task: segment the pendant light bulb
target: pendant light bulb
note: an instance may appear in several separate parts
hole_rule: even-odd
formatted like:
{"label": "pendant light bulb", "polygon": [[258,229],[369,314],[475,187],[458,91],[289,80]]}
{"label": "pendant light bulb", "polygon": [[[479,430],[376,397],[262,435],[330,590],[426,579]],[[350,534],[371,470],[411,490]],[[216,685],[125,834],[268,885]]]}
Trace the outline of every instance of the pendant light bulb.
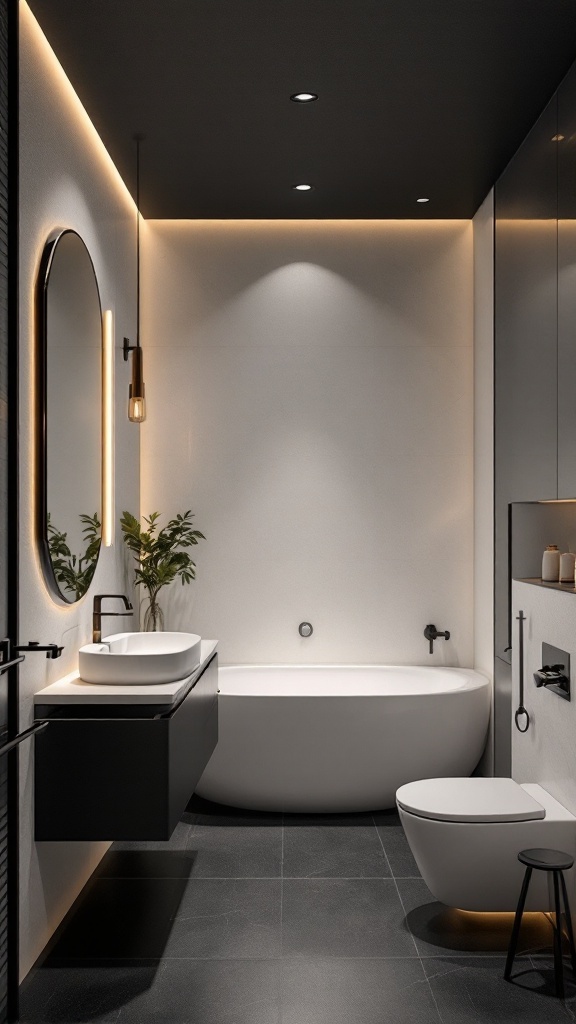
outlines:
{"label": "pendant light bulb", "polygon": [[129,409],[128,416],[130,421],[133,422],[140,423],[144,421],[146,417],[145,404],[145,399],[143,398],[130,397],[129,402]]}
{"label": "pendant light bulb", "polygon": [[143,372],[142,349],[138,344],[132,350],[132,379],[129,389],[129,400],[128,417],[130,421],[139,423],[143,422],[146,418],[145,387],[143,379]]}

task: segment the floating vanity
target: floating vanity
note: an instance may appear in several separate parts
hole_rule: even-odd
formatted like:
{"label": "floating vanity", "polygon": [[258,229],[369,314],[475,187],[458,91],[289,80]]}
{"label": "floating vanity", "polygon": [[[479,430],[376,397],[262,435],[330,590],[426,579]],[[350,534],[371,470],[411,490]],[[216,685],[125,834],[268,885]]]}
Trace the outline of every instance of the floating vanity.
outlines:
{"label": "floating vanity", "polygon": [[217,641],[201,640],[198,668],[185,678],[172,682],[118,685],[86,683],[74,674],[34,694],[35,721],[48,721],[50,725],[35,737],[35,840],[168,840],[177,824],[216,745],[218,736],[218,674]]}

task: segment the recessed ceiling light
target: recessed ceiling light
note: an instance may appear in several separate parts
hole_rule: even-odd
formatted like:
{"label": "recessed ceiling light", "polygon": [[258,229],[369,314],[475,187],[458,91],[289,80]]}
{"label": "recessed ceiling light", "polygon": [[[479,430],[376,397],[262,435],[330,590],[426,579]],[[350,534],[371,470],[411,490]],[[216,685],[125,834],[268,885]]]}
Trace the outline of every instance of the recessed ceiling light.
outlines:
{"label": "recessed ceiling light", "polygon": [[419,203],[426,203],[430,201],[429,198],[421,197],[423,198],[418,198],[416,201]]}
{"label": "recessed ceiling light", "polygon": [[560,141],[564,140],[565,136],[562,134],[555,134],[551,139],[551,141],[559,142]]}
{"label": "recessed ceiling light", "polygon": [[314,93],[308,92],[300,92],[291,95],[290,100],[294,102],[305,103],[314,101],[318,99],[318,95]]}
{"label": "recessed ceiling light", "polygon": [[302,183],[300,184],[296,184],[291,187],[295,190],[302,191],[309,191],[314,189],[314,185]]}

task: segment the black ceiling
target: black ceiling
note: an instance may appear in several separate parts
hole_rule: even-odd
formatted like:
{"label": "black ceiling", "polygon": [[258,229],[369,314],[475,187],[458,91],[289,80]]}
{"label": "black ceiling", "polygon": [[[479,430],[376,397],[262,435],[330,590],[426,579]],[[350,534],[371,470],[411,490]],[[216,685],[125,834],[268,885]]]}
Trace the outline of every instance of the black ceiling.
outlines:
{"label": "black ceiling", "polygon": [[[134,192],[135,132],[143,132],[141,205],[144,216],[159,218],[350,218],[471,217],[576,56],[576,0],[80,0],[28,0],[126,182]],[[303,89],[319,93],[319,101],[305,106],[289,102],[290,94]],[[314,192],[293,192],[292,184],[312,181]],[[429,204],[415,204],[421,196],[431,197]]]}

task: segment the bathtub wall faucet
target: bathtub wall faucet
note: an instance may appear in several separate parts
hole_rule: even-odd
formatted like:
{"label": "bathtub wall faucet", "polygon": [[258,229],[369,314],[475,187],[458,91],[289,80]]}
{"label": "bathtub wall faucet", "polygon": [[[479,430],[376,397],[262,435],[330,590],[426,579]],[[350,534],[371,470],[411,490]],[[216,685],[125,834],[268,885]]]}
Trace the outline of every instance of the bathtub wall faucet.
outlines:
{"label": "bathtub wall faucet", "polygon": [[425,638],[429,641],[429,653],[433,654],[433,645],[435,640],[441,637],[450,640],[450,631],[438,631],[434,624],[430,624],[425,627],[424,634]]}

